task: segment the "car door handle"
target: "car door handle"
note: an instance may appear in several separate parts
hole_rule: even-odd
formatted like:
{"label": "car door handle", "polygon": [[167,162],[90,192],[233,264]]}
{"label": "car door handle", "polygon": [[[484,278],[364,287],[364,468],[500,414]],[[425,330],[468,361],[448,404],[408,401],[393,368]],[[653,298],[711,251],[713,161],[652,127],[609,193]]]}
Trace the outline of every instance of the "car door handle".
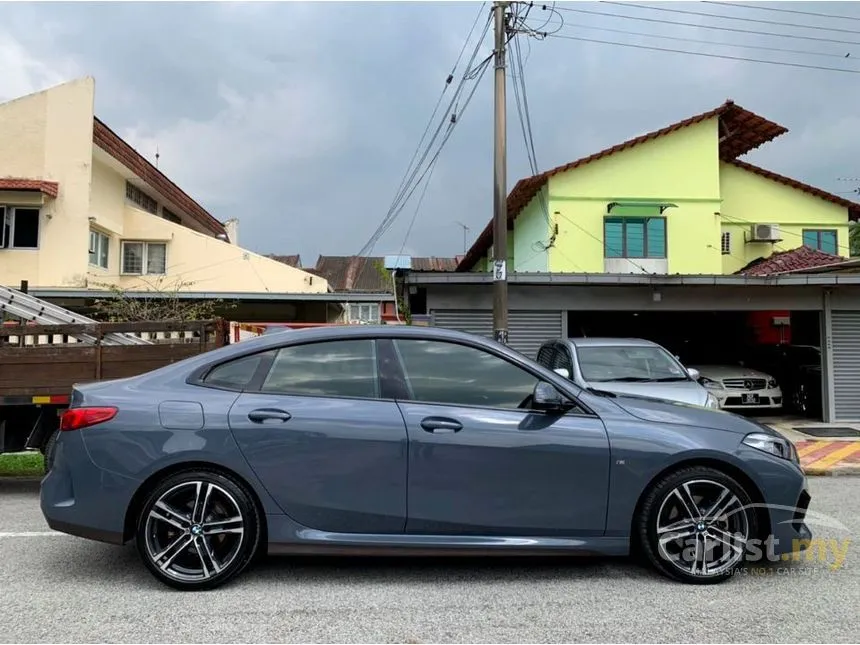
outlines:
{"label": "car door handle", "polygon": [[463,427],[461,423],[453,419],[438,417],[429,417],[422,420],[421,425],[422,429],[428,432],[441,434],[442,433],[452,433],[460,431]]}
{"label": "car door handle", "polygon": [[249,420],[256,423],[263,423],[269,420],[275,420],[285,422],[289,420],[291,416],[288,412],[277,409],[256,409],[248,413]]}

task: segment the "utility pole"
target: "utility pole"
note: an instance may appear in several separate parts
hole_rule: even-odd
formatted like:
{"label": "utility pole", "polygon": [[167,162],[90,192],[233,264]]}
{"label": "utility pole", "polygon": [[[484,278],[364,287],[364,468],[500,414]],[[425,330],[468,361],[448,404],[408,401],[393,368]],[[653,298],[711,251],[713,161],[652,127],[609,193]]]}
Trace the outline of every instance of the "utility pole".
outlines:
{"label": "utility pole", "polygon": [[495,65],[494,120],[494,206],[493,229],[493,327],[495,341],[506,345],[508,341],[508,291],[506,262],[507,258],[507,219],[506,156],[506,25],[505,12],[510,3],[506,1],[497,1],[493,3],[495,43],[494,59]]}

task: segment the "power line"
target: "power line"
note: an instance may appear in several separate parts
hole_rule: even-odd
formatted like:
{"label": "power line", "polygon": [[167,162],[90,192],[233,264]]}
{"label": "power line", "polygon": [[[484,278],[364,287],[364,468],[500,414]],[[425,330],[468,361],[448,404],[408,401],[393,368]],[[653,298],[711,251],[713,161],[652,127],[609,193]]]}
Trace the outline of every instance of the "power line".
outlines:
{"label": "power line", "polygon": [[601,0],[602,4],[625,6],[640,9],[706,17],[730,20],[787,27],[853,34],[857,35],[860,34],[857,30],[828,27],[817,25],[806,25],[761,19],[755,19],[696,11],[670,8],[666,7],[659,7],[607,0]]}
{"label": "power line", "polygon": [[810,36],[751,30],[723,26],[709,25],[694,23],[626,15],[612,12],[606,12],[568,7],[557,7],[556,11],[564,11],[641,21],[654,23],[714,30],[785,38],[803,40],[860,46],[860,41],[848,41]]}
{"label": "power line", "polygon": [[742,49],[750,49],[783,53],[846,59],[846,54],[792,49],[759,45],[713,41],[651,33],[634,31],[576,23],[570,28],[599,31],[645,37],[658,38],[662,40],[668,40],[715,46],[735,47]]}
{"label": "power line", "polygon": [[798,10],[779,8],[768,6],[761,6],[741,3],[739,2],[724,2],[712,0],[700,0],[704,4],[710,4],[714,5],[736,7],[748,9],[769,11],[783,13],[828,18],[843,20],[860,20],[860,17],[854,16],[838,15]]}
{"label": "power line", "polygon": [[860,70],[854,69],[838,68],[797,63],[743,57],[667,48],[630,43],[608,41],[558,34],[554,34],[547,37],[572,40],[640,49],[712,58],[748,62],[807,69],[838,72],[860,74]]}
{"label": "power line", "polygon": [[[477,42],[462,78],[448,106],[423,154],[411,173],[407,170],[406,176],[402,182],[388,211],[380,224],[359,252],[359,256],[369,254],[377,242],[388,229],[417,186],[417,182],[409,191],[408,186],[415,181],[416,176],[430,152],[446,121],[450,120],[448,132],[437,150],[438,155],[457,120],[456,103],[467,81],[480,71],[480,66],[485,66],[488,59],[477,68],[473,70],[472,66],[489,29],[491,21],[489,13],[483,31]],[[417,181],[419,181],[428,172],[429,166]]]}

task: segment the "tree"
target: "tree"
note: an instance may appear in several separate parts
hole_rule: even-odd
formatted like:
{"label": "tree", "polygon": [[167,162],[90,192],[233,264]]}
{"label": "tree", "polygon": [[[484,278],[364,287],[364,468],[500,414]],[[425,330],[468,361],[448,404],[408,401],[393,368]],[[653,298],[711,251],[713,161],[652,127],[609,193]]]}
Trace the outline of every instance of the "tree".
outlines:
{"label": "tree", "polygon": [[94,307],[96,317],[109,322],[168,321],[208,320],[215,318],[220,311],[235,308],[236,303],[226,303],[220,299],[191,300],[183,299],[181,291],[193,283],[177,280],[172,284],[166,284],[166,277],[161,277],[152,282],[142,279],[149,288],[145,290],[126,291],[113,284],[96,284],[107,289],[111,296],[95,300]]}
{"label": "tree", "polygon": [[860,256],[860,224],[856,223],[850,226],[849,231],[850,257],[856,257]]}

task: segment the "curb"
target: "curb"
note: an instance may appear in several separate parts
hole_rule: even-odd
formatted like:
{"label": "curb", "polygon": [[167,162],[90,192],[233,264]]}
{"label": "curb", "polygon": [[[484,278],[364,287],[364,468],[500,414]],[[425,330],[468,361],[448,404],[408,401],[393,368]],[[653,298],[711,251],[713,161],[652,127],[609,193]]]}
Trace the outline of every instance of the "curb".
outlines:
{"label": "curb", "polygon": [[806,440],[794,442],[800,456],[801,468],[807,476],[860,476],[860,441],[838,441],[823,439],[821,440]]}

